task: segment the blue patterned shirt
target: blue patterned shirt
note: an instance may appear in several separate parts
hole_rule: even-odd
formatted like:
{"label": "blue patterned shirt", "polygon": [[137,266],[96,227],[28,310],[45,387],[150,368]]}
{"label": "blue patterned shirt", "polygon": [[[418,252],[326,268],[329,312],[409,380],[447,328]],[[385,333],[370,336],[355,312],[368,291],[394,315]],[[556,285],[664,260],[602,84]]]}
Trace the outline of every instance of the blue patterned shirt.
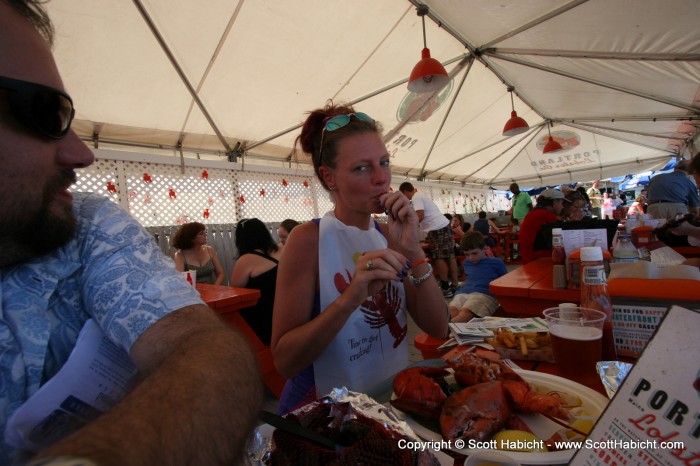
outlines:
{"label": "blue patterned shirt", "polygon": [[[74,238],[62,247],[44,256],[21,264],[0,268],[0,436],[10,415],[65,363],[85,322],[90,318],[94,318],[109,338],[127,351],[148,327],[171,311],[202,302],[197,292],[185,282],[175,269],[172,260],[163,255],[153,238],[138,222],[116,204],[103,197],[84,193],[74,193],[73,209],[78,226]],[[10,447],[0,442],[0,464],[7,464]]]}

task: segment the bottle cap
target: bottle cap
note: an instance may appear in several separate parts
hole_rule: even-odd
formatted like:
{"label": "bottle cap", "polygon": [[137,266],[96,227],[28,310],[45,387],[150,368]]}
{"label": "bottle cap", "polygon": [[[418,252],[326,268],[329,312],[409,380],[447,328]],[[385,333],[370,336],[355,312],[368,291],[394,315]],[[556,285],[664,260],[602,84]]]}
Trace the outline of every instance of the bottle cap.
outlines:
{"label": "bottle cap", "polygon": [[562,235],[562,228],[552,228],[552,235]]}
{"label": "bottle cap", "polygon": [[598,261],[602,261],[603,259],[602,249],[596,245],[592,247],[583,247],[580,249],[581,253],[581,262]]}
{"label": "bottle cap", "polygon": [[561,303],[557,306],[561,309],[562,308],[573,308],[578,307],[578,305],[574,303]]}

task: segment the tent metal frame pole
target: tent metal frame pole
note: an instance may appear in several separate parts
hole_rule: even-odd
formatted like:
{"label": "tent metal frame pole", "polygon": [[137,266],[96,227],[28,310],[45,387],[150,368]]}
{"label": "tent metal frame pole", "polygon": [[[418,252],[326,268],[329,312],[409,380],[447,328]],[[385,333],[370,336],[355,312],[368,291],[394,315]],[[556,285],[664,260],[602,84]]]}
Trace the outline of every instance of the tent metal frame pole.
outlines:
{"label": "tent metal frame pole", "polygon": [[[354,105],[377,95],[385,92],[408,82],[408,77],[385,86],[348,102],[350,105]],[[245,150],[251,149],[287,134],[302,127],[304,123],[300,123],[257,141],[251,145],[245,146]],[[442,62],[443,66],[447,66],[453,63],[464,60],[470,56],[468,55],[461,55]]]}
{"label": "tent metal frame pole", "polygon": [[640,53],[618,52],[578,51],[567,51],[544,49],[530,49],[500,48],[497,47],[493,48],[483,48],[484,53],[495,54],[538,56],[564,58],[585,58],[605,60],[663,61],[700,61],[700,54],[694,53],[683,53],[679,54],[663,53],[650,53],[646,54]]}
{"label": "tent metal frame pole", "polygon": [[213,130],[221,143],[229,154],[232,149],[223,134],[219,129],[206,107],[199,97],[195,89],[189,80],[175,57],[157,28],[155,24],[143,5],[140,0],[132,0],[137,9],[156,39],[173,67],[195,102]]}
{"label": "tent metal frame pole", "polygon": [[[535,133],[526,144],[524,144],[520,150],[514,154],[511,158],[495,176],[488,180],[487,184],[490,186],[497,177],[501,175],[503,172],[513,161],[517,157],[518,157],[524,150],[532,163],[532,159],[530,156],[529,152],[527,152],[527,147],[538,134],[543,131],[541,127],[540,130]],[[548,123],[544,122],[543,125]]]}
{"label": "tent metal frame pole", "polygon": [[655,116],[651,115],[647,116],[630,115],[612,116],[600,116],[578,117],[557,117],[555,121],[562,122],[569,121],[573,123],[578,122],[591,122],[642,121],[650,121],[654,122],[659,121],[700,121],[700,115],[692,115],[684,114],[682,115],[663,115]]}
{"label": "tent metal frame pole", "polygon": [[481,50],[488,48],[494,44],[496,44],[527,30],[564,13],[588,1],[589,0],[575,0],[560,7],[538,18],[515,29],[480,46]]}
{"label": "tent metal frame pole", "polygon": [[[505,138],[500,140],[499,140],[466,154],[446,164],[436,168],[436,169],[429,173],[434,173],[447,167],[454,164],[464,160],[485,150],[495,146],[509,140],[509,138]],[[532,126],[528,132],[524,133],[522,137],[515,142],[511,147],[512,148],[531,134],[533,130],[544,124],[543,122],[538,125]]]}
{"label": "tent metal frame pole", "polygon": [[689,105],[659,96],[654,95],[606,82],[584,77],[579,75],[554,68],[548,67],[519,59],[485,51],[484,55],[495,59],[499,59],[520,65],[580,81],[618,91],[624,93],[659,102],[661,103],[690,111],[696,114],[700,114],[700,109],[693,106]]}
{"label": "tent metal frame pole", "polygon": [[[465,175],[464,179],[468,178],[478,171],[488,166],[493,163],[507,153],[511,149],[521,142],[525,138],[521,138],[521,140],[517,141],[488,162],[477,169],[466,175]],[[543,123],[537,126],[536,125],[537,131],[532,131],[526,134],[530,138],[524,145],[525,148],[539,133],[543,131],[543,128],[546,123]]]}
{"label": "tent metal frame pole", "polygon": [[[392,139],[403,127],[413,120],[414,117],[423,110],[427,104],[432,98],[440,93],[444,89],[440,89],[432,92],[418,94],[418,100],[422,99],[422,103],[416,107],[412,113],[408,114],[393,128],[385,134],[382,138],[385,143]],[[448,73],[449,79],[451,81],[460,73],[465,65],[472,62],[473,58],[471,55],[466,55],[462,59],[456,67]]]}
{"label": "tent metal frame pole", "polygon": [[425,167],[431,155],[437,141],[444,127],[444,125],[451,112],[460,92],[461,91],[468,76],[474,61],[473,56],[468,60],[467,68],[463,74],[463,75],[459,85],[451,100],[450,104],[446,111],[429,149],[425,156],[423,163],[420,170],[421,176],[425,173]]}

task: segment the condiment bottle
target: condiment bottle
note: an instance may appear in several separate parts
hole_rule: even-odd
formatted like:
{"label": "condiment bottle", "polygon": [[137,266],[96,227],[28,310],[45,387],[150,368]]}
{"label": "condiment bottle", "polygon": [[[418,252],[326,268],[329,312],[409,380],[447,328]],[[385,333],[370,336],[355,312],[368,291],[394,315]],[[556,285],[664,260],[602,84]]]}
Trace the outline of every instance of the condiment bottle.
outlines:
{"label": "condiment bottle", "polygon": [[632,244],[630,235],[620,234],[618,237],[618,241],[613,251],[613,262],[635,262],[639,260],[640,256],[636,247]]}
{"label": "condiment bottle", "polygon": [[606,314],[606,318],[603,329],[602,345],[603,344],[602,356],[604,360],[616,360],[616,353],[612,328],[612,319],[613,311],[610,297],[607,290],[607,284],[602,249],[599,247],[595,246],[593,247],[583,247],[580,249],[581,259],[580,271],[581,289],[581,307],[596,309]]}
{"label": "condiment bottle", "polygon": [[558,289],[566,289],[567,285],[566,274],[567,276],[565,261],[566,263],[566,253],[563,245],[562,228],[552,228],[552,251],[553,273],[553,288]]}

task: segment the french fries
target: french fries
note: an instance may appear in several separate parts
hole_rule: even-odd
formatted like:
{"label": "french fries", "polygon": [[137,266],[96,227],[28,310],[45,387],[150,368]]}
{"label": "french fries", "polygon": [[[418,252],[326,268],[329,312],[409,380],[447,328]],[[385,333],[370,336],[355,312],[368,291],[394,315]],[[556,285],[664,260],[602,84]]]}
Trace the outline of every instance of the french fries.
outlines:
{"label": "french fries", "polygon": [[485,338],[485,342],[497,347],[513,349],[519,348],[520,352],[527,357],[529,350],[533,350],[540,349],[551,346],[551,340],[548,332],[530,332],[514,333],[504,328],[494,329],[494,338]]}

